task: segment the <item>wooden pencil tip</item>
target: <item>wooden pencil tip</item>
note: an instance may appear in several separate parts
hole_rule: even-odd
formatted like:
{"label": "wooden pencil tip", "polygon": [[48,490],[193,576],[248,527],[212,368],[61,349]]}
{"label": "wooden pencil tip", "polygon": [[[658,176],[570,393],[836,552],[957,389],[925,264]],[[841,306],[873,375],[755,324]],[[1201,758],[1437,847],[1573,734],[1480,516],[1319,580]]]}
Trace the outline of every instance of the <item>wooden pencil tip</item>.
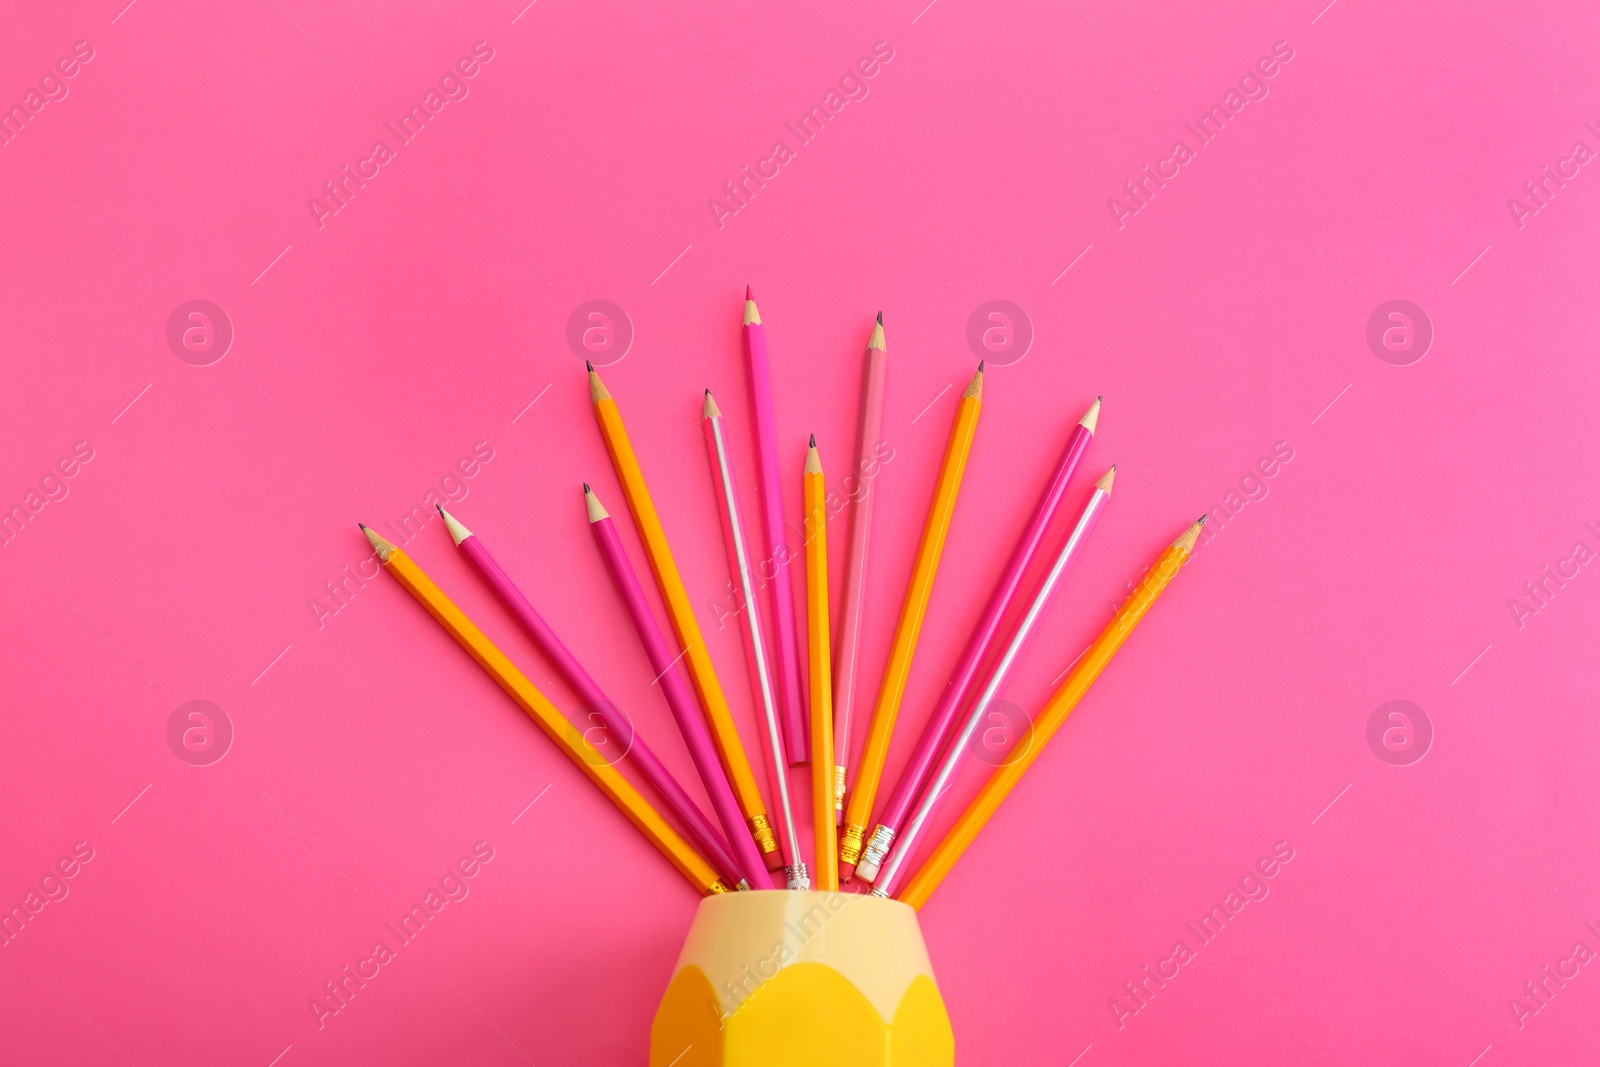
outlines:
{"label": "wooden pencil tip", "polygon": [[743,319],[743,324],[746,326],[761,324],[760,314],[756,304],[747,291]]}
{"label": "wooden pencil tip", "polygon": [[1078,424],[1082,426],[1091,434],[1095,433],[1102,405],[1102,398],[1097,397]]}
{"label": "wooden pencil tip", "polygon": [[1205,517],[1203,516],[1194,523],[1173,542],[1173,547],[1185,551],[1192,551],[1205,521]]}
{"label": "wooden pencil tip", "polygon": [[707,419],[721,417],[720,409],[716,403],[710,390],[708,388],[705,393],[702,415],[702,419]]}
{"label": "wooden pencil tip", "polygon": [[972,397],[981,399],[984,374],[984,364],[980,362],[978,369],[963,393],[963,398]]}
{"label": "wooden pencil tip", "polygon": [[586,509],[588,517],[588,521],[592,524],[609,517],[609,514],[600,502],[589,486],[585,483],[584,488]]}
{"label": "wooden pencil tip", "polygon": [[364,524],[360,524],[361,528],[377,555],[381,563],[387,563],[392,555],[397,551],[396,547],[380,535]]}
{"label": "wooden pencil tip", "polygon": [[810,438],[804,469],[806,474],[822,474],[822,468],[814,434]]}
{"label": "wooden pencil tip", "polygon": [[613,399],[590,362],[586,361],[588,372],[592,403]]}
{"label": "wooden pencil tip", "polygon": [[454,543],[458,546],[467,538],[473,536],[470,530],[466,528],[448,512],[440,506],[436,506]]}
{"label": "wooden pencil tip", "polygon": [[1112,488],[1116,471],[1116,467],[1114,463],[1099,480],[1095,484],[1096,489],[1109,494]]}
{"label": "wooden pencil tip", "polygon": [[886,350],[885,334],[882,322],[882,315],[880,311],[873,329],[867,346],[869,350]]}

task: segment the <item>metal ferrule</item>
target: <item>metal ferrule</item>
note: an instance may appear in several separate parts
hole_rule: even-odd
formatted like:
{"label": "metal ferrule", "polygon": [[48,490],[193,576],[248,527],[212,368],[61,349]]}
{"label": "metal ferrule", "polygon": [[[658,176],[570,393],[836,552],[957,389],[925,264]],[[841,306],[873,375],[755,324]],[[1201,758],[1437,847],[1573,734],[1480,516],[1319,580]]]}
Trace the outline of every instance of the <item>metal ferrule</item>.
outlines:
{"label": "metal ferrule", "polygon": [[847,824],[840,835],[839,846],[840,862],[852,865],[860,858],[864,828],[857,824]]}
{"label": "metal ferrule", "polygon": [[876,828],[866,845],[861,859],[858,863],[858,868],[865,865],[870,864],[874,869],[882,863],[892,844],[895,836],[894,830],[880,823]]}
{"label": "metal ferrule", "polygon": [[751,831],[761,853],[766,854],[778,852],[778,845],[769,821],[764,814],[757,814],[748,820]]}
{"label": "metal ferrule", "polygon": [[812,887],[806,865],[802,862],[798,862],[785,868],[786,878],[786,887],[791,890],[808,890]]}

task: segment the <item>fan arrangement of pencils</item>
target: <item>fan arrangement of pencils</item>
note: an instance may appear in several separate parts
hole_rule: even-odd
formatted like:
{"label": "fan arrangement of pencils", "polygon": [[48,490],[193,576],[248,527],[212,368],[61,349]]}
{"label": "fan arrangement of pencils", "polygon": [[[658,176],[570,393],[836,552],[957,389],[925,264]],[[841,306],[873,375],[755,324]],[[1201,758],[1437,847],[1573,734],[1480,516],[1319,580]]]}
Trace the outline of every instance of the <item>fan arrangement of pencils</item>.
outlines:
{"label": "fan arrangement of pencils", "polygon": [[[816,438],[811,435],[802,472],[803,544],[796,553],[786,521],[764,325],[747,288],[741,329],[758,457],[759,537],[747,533],[730,455],[730,426],[709,389],[704,392],[702,429],[758,719],[769,794],[764,799],[698,625],[616,401],[590,365],[589,388],[596,421],[669,619],[671,636],[662,630],[628,559],[615,520],[587,483],[582,494],[595,546],[635,630],[713,811],[708,818],[542,617],[484,544],[453,515],[439,509],[452,540],[615,742],[618,758],[602,754],[441,591],[404,552],[365,525],[360,526],[383,565],[699,891],[706,894],[773,888],[779,870],[786,889],[833,890],[855,882],[920,909],[1189,557],[1205,519],[1190,525],[1163,551],[1033,720],[1031,745],[1007,755],[942,839],[915,865],[921,839],[1110,498],[1116,467],[1099,476],[1015,624],[1004,626],[1099,425],[1099,398],[1070,432],[1066,444],[898,781],[879,805],[884,766],[982,410],[985,374],[981,362],[958,403],[862,746],[851,776],[852,711],[865,697],[861,646],[875,490],[856,492],[847,538],[840,626],[832,627],[828,569],[826,481]],[[881,313],[873,324],[863,367],[855,478],[877,466],[889,361]],[[808,764],[814,848],[810,863],[802,856],[787,768]],[[619,768],[624,764],[647,783],[663,807],[659,810]],[[755,579],[770,568],[768,609],[764,617]],[[790,567],[803,569],[803,603],[797,608]],[[802,664],[798,634],[805,633],[808,653]]]}

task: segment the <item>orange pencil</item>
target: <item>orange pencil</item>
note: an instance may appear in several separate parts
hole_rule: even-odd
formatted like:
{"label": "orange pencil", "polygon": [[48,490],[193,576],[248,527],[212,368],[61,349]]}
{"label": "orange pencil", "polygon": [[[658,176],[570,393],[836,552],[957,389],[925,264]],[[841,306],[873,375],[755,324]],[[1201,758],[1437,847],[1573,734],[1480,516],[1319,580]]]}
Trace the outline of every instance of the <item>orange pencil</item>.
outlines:
{"label": "orange pencil", "polygon": [[832,692],[825,483],[815,438],[812,434],[806,458],[803,479],[807,617],[809,652],[811,772],[816,889],[834,892],[838,887],[837,849],[833,783]]}
{"label": "orange pencil", "polygon": [[982,362],[962,396],[951,430],[902,607],[853,789],[849,796],[844,828],[840,840],[840,877],[849,882],[862,850],[864,836],[879,786],[893,728],[912,665],[912,661],[981,410],[983,379]]}
{"label": "orange pencil", "polygon": [[615,767],[585,739],[446,596],[405,553],[363,524],[361,528],[385,569],[395,577],[508,694],[697,889],[706,894],[729,892],[714,869],[681,837]]}
{"label": "orange pencil", "polygon": [[616,403],[591,364],[587,364],[592,405],[600,431],[680,646],[684,649],[684,661],[711,732],[718,757],[768,869],[778,870],[785,866],[752,770],[740,739],[681,578]]}
{"label": "orange pencil", "polygon": [[1205,520],[1203,516],[1167,547],[1040,712],[1033,725],[1033,742],[1018,759],[997,769],[897,898],[919,909],[925,903],[1150,608],[1189,556]]}

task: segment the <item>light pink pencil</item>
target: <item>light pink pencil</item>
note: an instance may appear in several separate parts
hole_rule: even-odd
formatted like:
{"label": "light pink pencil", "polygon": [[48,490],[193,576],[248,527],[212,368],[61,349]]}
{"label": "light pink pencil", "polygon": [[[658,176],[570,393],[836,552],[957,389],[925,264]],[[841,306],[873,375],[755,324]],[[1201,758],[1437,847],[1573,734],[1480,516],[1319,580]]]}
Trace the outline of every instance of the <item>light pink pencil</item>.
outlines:
{"label": "light pink pencil", "polygon": [[846,777],[850,749],[852,712],[861,671],[860,647],[865,605],[865,576],[876,492],[869,483],[882,461],[879,451],[886,384],[887,357],[881,311],[867,345],[859,424],[856,469],[844,480],[846,493],[855,498],[848,541],[839,640],[836,661],[834,705],[834,781],[836,820],[842,824],[845,809]]}
{"label": "light pink pencil", "polygon": [[788,546],[772,402],[770,375],[764,330],[758,310],[747,285],[742,334],[748,372],[758,455],[765,544],[773,572],[771,583],[772,621],[777,643],[776,670],[785,744],[789,764],[798,766],[808,762],[809,737],[805,722],[801,667],[796,634],[794,601],[788,564],[791,553]]}
{"label": "light pink pencil", "polygon": [[[933,817],[950,789],[955,773],[971,750],[976,732],[990,712],[989,708],[1002,691],[1037,629],[1037,625],[1061,588],[1062,580],[1076,559],[1109,499],[1116,469],[1114,465],[1098,480],[1073,529],[1059,551],[1054,562],[971,711],[968,720],[952,744],[904,832],[880,870],[873,871],[876,882],[871,895],[883,897],[893,892],[901,869],[914,850],[919,835]],[[1020,758],[1027,752],[1011,754]]]}
{"label": "light pink pencil", "polygon": [[730,573],[736,584],[733,591],[744,616],[741,628],[752,685],[765,730],[769,787],[780,820],[779,828],[785,863],[787,889],[810,889],[807,867],[801,859],[787,780],[787,770],[764,636],[760,624],[760,613],[754,606],[755,592],[731,464],[728,455],[723,417],[708,388],[705,393],[702,423]]}
{"label": "light pink pencil", "polygon": [[597,546],[634,625],[708,795],[730,843],[736,851],[746,879],[755,890],[772,888],[769,876],[712,745],[708,729],[677,666],[681,655],[674,656],[653,615],[610,516],[587,484],[583,487],[590,527]]}

